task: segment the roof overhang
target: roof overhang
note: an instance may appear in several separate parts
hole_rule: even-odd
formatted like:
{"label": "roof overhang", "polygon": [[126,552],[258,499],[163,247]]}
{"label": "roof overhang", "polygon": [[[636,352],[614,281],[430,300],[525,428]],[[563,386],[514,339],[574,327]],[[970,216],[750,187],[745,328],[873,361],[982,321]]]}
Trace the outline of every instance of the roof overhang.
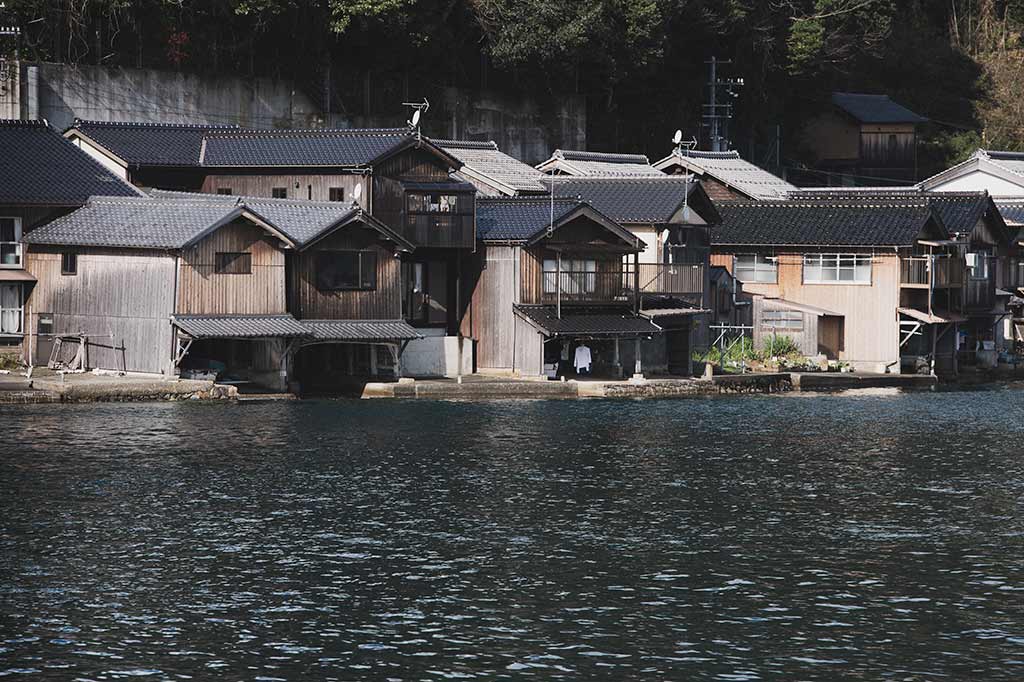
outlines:
{"label": "roof overhang", "polygon": [[649,319],[624,312],[564,311],[561,317],[557,317],[555,306],[523,306],[515,305],[514,310],[516,315],[528,324],[547,336],[554,338],[560,337],[581,338],[636,338],[660,333],[664,330]]}
{"label": "roof overhang", "polygon": [[87,142],[95,149],[115,163],[125,169],[129,167],[130,163],[119,156],[107,147],[94,139],[75,127],[73,127],[64,132],[64,137],[72,141],[76,138]]}
{"label": "roof overhang", "polygon": [[308,328],[316,342],[340,342],[363,343],[405,341],[424,338],[416,329],[403,320],[303,320],[299,323]]}
{"label": "roof overhang", "polygon": [[37,278],[30,273],[22,269],[12,269],[0,268],[0,282],[36,282]]}
{"label": "roof overhang", "polygon": [[[624,246],[628,246],[632,251],[637,252],[645,249],[645,244],[632,233],[588,204],[584,203],[564,214],[556,221],[553,232],[577,218],[585,217],[597,224],[615,236]],[[548,238],[548,228],[544,227],[539,230],[526,241],[527,245],[534,245]]]}
{"label": "roof overhang", "polygon": [[763,308],[769,310],[794,310],[814,315],[819,317],[828,316],[844,317],[843,314],[818,307],[785,299],[764,297],[763,300]]}
{"label": "roof overhang", "polygon": [[225,315],[221,316],[201,315],[176,315],[171,317],[171,324],[181,332],[193,339],[251,339],[274,338],[294,338],[313,337],[312,331],[288,313],[280,315]]}
{"label": "roof overhang", "polygon": [[921,322],[928,324],[938,324],[958,322],[965,322],[968,318],[950,312],[933,309],[931,314],[925,311],[919,310],[915,308],[900,307],[897,311],[901,314]]}
{"label": "roof overhang", "polygon": [[385,239],[395,243],[400,251],[411,252],[416,248],[414,244],[379,220],[361,209],[356,211],[328,227],[315,237],[300,246],[299,250],[303,252],[339,230],[350,225],[355,222],[361,222],[366,228],[376,231]]}

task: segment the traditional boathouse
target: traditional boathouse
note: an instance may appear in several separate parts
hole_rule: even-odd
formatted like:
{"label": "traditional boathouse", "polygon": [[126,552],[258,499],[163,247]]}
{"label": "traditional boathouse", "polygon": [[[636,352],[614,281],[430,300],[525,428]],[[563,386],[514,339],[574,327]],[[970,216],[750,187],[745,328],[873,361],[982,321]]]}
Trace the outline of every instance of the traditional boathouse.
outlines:
{"label": "traditional boathouse", "polygon": [[[472,371],[472,350],[458,334],[465,299],[462,272],[476,245],[474,210],[476,187],[454,176],[463,163],[412,128],[377,129],[253,130],[199,126],[154,126],[120,123],[90,124],[80,123],[66,133],[94,153],[127,161],[127,167],[141,170],[131,176],[159,188],[179,188],[182,176],[203,193],[332,202],[358,202],[366,211],[416,246],[415,253],[401,256],[403,317],[425,337],[410,343],[405,356],[406,370],[420,376],[453,376]],[[182,153],[169,159],[171,140],[180,138]]]}
{"label": "traditional boathouse", "polygon": [[[44,121],[0,120],[0,149],[3,157],[0,163],[0,352],[26,357],[30,349],[24,342],[28,328],[35,323],[26,302],[31,296],[36,283],[34,275],[27,269],[22,239],[40,225],[82,206],[91,195],[134,197],[142,193],[108,171],[77,149]],[[43,325],[49,324],[44,316]]]}
{"label": "traditional boathouse", "polygon": [[641,374],[644,370],[638,351],[642,340],[660,336],[661,328],[639,314],[638,257],[643,245],[639,239],[588,204],[574,199],[524,198],[481,199],[478,203],[478,229],[483,246],[478,276],[465,322],[466,335],[478,339],[477,365],[479,370],[537,377],[575,376],[574,358],[577,347],[586,346],[592,359],[591,374],[608,377],[621,377],[623,372]]}
{"label": "traditional boathouse", "polygon": [[[38,318],[52,320],[51,336],[36,327],[35,356],[106,369],[175,375],[182,369],[218,369],[235,378],[283,391],[291,380],[308,381],[354,375],[398,375],[401,346],[420,335],[402,320],[398,254],[412,250],[411,243],[354,205],[160,193],[151,198],[99,198],[27,235],[26,269],[39,281],[30,303]],[[52,348],[53,338],[66,347]]]}
{"label": "traditional boathouse", "polygon": [[[796,199],[783,202],[719,203],[723,221],[712,229],[712,263],[726,267],[744,284],[744,291],[754,294],[753,319],[755,343],[763,344],[770,336],[789,336],[805,355],[823,355],[846,362],[864,371],[888,372],[933,370],[943,373],[956,372],[960,329],[973,311],[992,304],[993,299],[979,290],[995,290],[980,270],[970,269],[962,241],[947,228],[943,213],[951,217],[964,208],[936,205],[930,197],[906,194],[897,196],[852,196]],[[983,219],[985,202],[975,202],[983,210],[963,217],[966,222]],[[970,273],[977,272],[973,293]],[[973,294],[979,296],[977,306],[971,303]]]}

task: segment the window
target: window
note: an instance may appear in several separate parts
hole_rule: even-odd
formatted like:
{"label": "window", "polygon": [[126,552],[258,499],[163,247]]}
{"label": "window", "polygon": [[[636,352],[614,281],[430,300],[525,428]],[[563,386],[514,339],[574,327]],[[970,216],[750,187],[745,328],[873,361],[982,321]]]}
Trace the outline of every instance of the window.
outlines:
{"label": "window", "polygon": [[273,187],[272,190],[272,198],[281,199],[287,199],[287,187]]}
{"label": "window", "polygon": [[801,311],[787,310],[762,310],[761,328],[765,331],[771,331],[794,332],[803,330],[803,315]]}
{"label": "window", "polygon": [[226,187],[217,188],[216,194],[221,195],[232,195],[233,193],[232,188]]}
{"label": "window", "polygon": [[18,284],[0,284],[0,334],[21,334],[23,319],[22,286]]}
{"label": "window", "polygon": [[251,274],[251,253],[245,252],[217,252],[215,270],[216,274]]}
{"label": "window", "polygon": [[414,194],[412,193],[408,195],[409,207],[408,209],[410,213],[456,213],[458,199],[458,195],[453,195],[436,193],[426,194]]}
{"label": "window", "polygon": [[[569,259],[563,258],[561,265],[561,293],[570,295],[596,292],[597,274],[596,261],[592,259]],[[554,259],[545,259],[543,264],[544,294],[557,294],[558,268],[558,261]]]}
{"label": "window", "polygon": [[0,267],[21,267],[21,219],[17,217],[0,217]]}
{"label": "window", "polygon": [[329,200],[332,202],[339,202],[344,201],[345,194],[343,187],[329,187]]}
{"label": "window", "polygon": [[746,282],[777,283],[777,258],[773,256],[768,256],[761,254],[736,254],[734,258],[734,275],[739,281]]}
{"label": "window", "polygon": [[989,259],[989,254],[985,251],[980,251],[976,252],[970,252],[966,254],[966,263],[969,273],[970,278],[974,280],[985,280],[989,278],[989,272],[990,268]]}
{"label": "window", "polygon": [[61,254],[61,275],[77,275],[77,254],[72,252],[66,252]]}
{"label": "window", "polygon": [[872,280],[872,256],[865,254],[805,254],[803,261],[803,283],[843,283],[870,284]]}
{"label": "window", "polygon": [[319,290],[376,290],[377,253],[373,251],[324,251],[317,254],[316,268],[317,286]]}

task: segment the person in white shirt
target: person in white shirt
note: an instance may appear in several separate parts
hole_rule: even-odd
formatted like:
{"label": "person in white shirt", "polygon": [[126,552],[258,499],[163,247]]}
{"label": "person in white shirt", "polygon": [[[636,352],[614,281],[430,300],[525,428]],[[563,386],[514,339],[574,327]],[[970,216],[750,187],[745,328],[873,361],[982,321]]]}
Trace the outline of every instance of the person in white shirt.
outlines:
{"label": "person in white shirt", "polygon": [[592,357],[590,348],[584,344],[579,344],[576,349],[574,359],[574,367],[577,374],[589,374],[591,370]]}

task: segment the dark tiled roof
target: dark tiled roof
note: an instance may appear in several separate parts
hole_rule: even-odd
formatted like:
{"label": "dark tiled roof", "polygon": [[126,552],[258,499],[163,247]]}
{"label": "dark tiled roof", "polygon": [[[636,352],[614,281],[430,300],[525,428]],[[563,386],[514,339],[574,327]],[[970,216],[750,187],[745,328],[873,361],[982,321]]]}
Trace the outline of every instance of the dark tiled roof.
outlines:
{"label": "dark tiled roof", "polygon": [[87,137],[130,165],[194,167],[199,166],[202,141],[207,134],[219,131],[238,130],[238,126],[218,125],[83,121],[76,121],[69,131],[76,131]]}
{"label": "dark tiled roof", "polygon": [[167,249],[180,249],[202,237],[213,229],[239,216],[242,209],[236,202],[201,200],[161,200],[150,198],[109,198],[93,197],[85,206],[32,231],[23,240],[28,243],[36,244]]}
{"label": "dark tiled roof", "polygon": [[204,167],[313,167],[317,166],[348,167],[366,166],[401,146],[415,140],[407,128],[389,129],[263,130],[246,130],[212,133],[206,136],[201,162]]}
{"label": "dark tiled roof", "polygon": [[660,174],[656,178],[545,178],[545,184],[554,182],[555,197],[580,199],[590,204],[596,209],[620,224],[650,223],[657,224],[668,223],[683,205],[685,197],[694,192],[699,185],[695,182],[688,182],[683,178]]}
{"label": "dark tiled roof", "polygon": [[286,313],[281,315],[237,315],[231,316],[177,315],[173,317],[173,324],[190,336],[197,339],[214,338],[265,338],[282,337],[289,338],[312,337],[312,331],[301,322]]}
{"label": "dark tiled roof", "polygon": [[878,95],[854,93],[832,92],[832,102],[837,106],[855,119],[863,123],[920,123],[928,120],[890,99],[889,95]]}
{"label": "dark tiled roof", "polygon": [[945,231],[926,199],[851,199],[845,200],[797,200],[781,202],[721,202],[717,205],[722,216],[722,223],[712,228],[712,244],[721,245],[883,246],[909,246],[915,243],[930,220],[934,218],[940,232]]}
{"label": "dark tiled roof", "polygon": [[558,168],[569,175],[599,177],[630,177],[657,176],[662,172],[650,165],[649,159],[644,155],[565,150],[557,149],[551,158],[538,166],[542,171],[551,168]]}
{"label": "dark tiled roof", "polygon": [[81,206],[93,195],[102,195],[132,197],[140,195],[138,191],[102,166],[44,122],[0,120],[0,204],[31,205]]}
{"label": "dark tiled roof", "polygon": [[567,160],[613,163],[640,164],[649,164],[649,159],[645,155],[637,154],[611,153],[571,150],[556,150],[555,154]]}
{"label": "dark tiled roof", "polygon": [[304,320],[300,323],[312,332],[313,337],[319,340],[358,341],[382,341],[405,340],[422,338],[422,334],[403,320]]}
{"label": "dark tiled roof", "polygon": [[1020,200],[998,201],[995,202],[1001,214],[1006,222],[1010,224],[1024,226],[1024,199]]}
{"label": "dark tiled roof", "polygon": [[562,318],[557,317],[555,306],[516,305],[515,309],[518,314],[549,336],[586,336],[603,337],[626,336],[640,336],[660,333],[662,328],[649,320],[635,315],[631,312],[596,309],[563,310]]}
{"label": "dark tiled roof", "polygon": [[[550,199],[541,197],[529,198],[480,199],[477,202],[477,234],[482,241],[527,241],[551,224],[552,216],[552,203]],[[554,203],[554,223],[558,223],[562,217],[576,210],[582,204],[574,199],[556,199]]]}
{"label": "dark tiled roof", "polygon": [[495,142],[486,142],[459,140],[432,140],[435,144],[463,163],[460,173],[478,176],[485,182],[489,180],[505,186],[517,192],[544,192],[544,187],[538,180],[543,175],[540,171],[500,151]]}
{"label": "dark tiled roof", "polygon": [[752,163],[741,158],[736,150],[720,152],[691,150],[680,153],[675,152],[653,165],[660,170],[667,170],[674,166],[681,166],[701,176],[706,175],[734,189],[752,199],[767,200],[784,198],[785,193],[796,187]]}

